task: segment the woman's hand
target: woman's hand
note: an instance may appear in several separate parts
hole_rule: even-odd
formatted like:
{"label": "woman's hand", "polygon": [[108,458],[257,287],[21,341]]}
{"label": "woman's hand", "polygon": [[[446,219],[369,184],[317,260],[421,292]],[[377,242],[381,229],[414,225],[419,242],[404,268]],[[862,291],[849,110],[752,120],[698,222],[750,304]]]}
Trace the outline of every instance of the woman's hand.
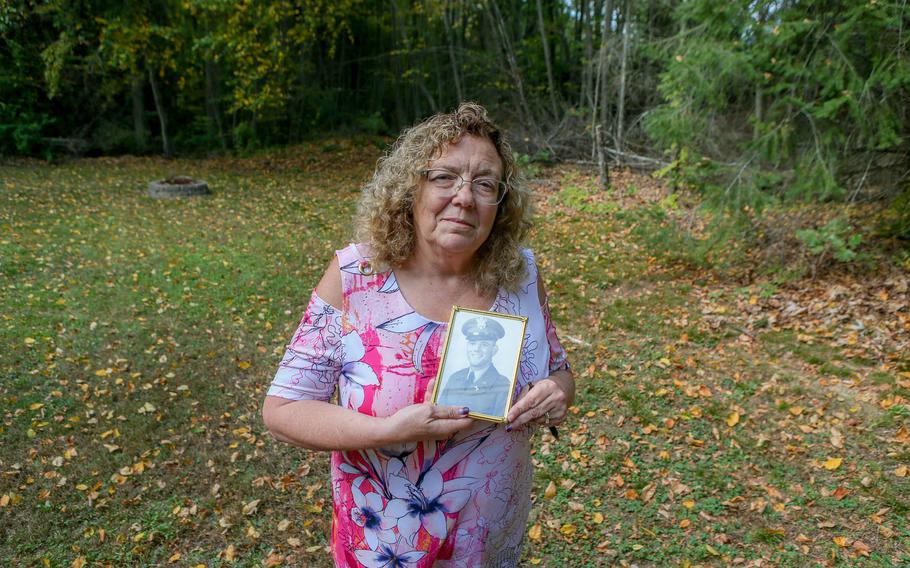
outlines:
{"label": "woman's hand", "polygon": [[[427,401],[402,408],[384,421],[388,437],[398,443],[445,439],[473,425],[476,420],[466,417],[470,410],[466,407],[444,406],[435,405]],[[430,381],[427,388],[427,399],[433,393],[434,381]]]}
{"label": "woman's hand", "polygon": [[547,378],[531,384],[522,394],[510,410],[507,418],[508,430],[514,430],[532,422],[545,425],[557,425],[565,420],[568,407],[574,399],[574,380],[569,370],[561,370],[553,373]]}

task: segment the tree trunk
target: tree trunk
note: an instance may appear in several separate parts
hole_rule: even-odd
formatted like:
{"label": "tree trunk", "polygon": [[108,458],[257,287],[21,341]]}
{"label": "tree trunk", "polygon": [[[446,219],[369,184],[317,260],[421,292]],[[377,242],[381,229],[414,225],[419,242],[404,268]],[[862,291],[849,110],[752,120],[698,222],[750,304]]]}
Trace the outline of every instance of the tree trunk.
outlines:
{"label": "tree trunk", "polygon": [[530,127],[532,131],[537,132],[537,128],[528,104],[525,94],[523,81],[505,24],[504,20],[500,11],[496,0],[488,0],[492,9],[493,23],[501,40],[509,69],[516,88],[515,91],[519,104],[519,111],[523,116],[522,121]]}
{"label": "tree trunk", "polygon": [[617,112],[616,147],[619,157],[623,149],[624,122],[625,104],[625,95],[627,79],[627,71],[628,49],[630,30],[629,31],[630,12],[630,2],[627,0],[624,5],[623,16],[622,41],[622,54],[621,61],[619,94]]}
{"label": "tree trunk", "polygon": [[459,104],[465,100],[460,78],[459,67],[454,46],[451,28],[452,19],[449,13],[449,2],[447,2],[442,11],[443,17],[443,22],[448,50],[449,58],[452,70],[452,76],[456,89],[456,93]]}
{"label": "tree trunk", "polygon": [[585,57],[585,63],[582,69],[582,77],[580,93],[579,106],[584,107],[588,106],[593,108],[595,104],[592,98],[594,70],[595,66],[592,37],[593,31],[593,25],[591,21],[591,17],[590,4],[589,0],[581,0],[582,35]]}
{"label": "tree trunk", "polygon": [[754,96],[754,117],[753,140],[757,140],[760,136],[760,123],[763,117],[763,95],[760,83],[756,82]]}
{"label": "tree trunk", "polygon": [[554,120],[558,120],[558,111],[556,99],[556,91],[552,67],[548,36],[546,30],[542,4],[542,0],[536,0],[536,5],[538,20],[538,26],[540,31],[545,61],[551,110]]}
{"label": "tree trunk", "polygon": [[132,111],[134,134],[134,142],[137,151],[141,153],[145,152],[147,148],[148,131],[145,118],[144,93],[144,82],[142,74],[133,76],[131,83]]}
{"label": "tree trunk", "polygon": [[157,113],[159,118],[164,155],[169,158],[172,157],[173,153],[167,131],[167,118],[155,73],[150,65],[148,71],[149,80]]}
{"label": "tree trunk", "polygon": [[596,66],[593,105],[591,117],[592,151],[592,159],[597,155],[598,145],[602,139],[603,134],[597,135],[598,129],[607,124],[606,101],[606,83],[605,76],[606,72],[607,46],[609,35],[609,21],[611,8],[608,2],[607,10],[604,15],[602,27],[600,34],[601,41]]}
{"label": "tree trunk", "polygon": [[206,109],[208,120],[208,127],[210,139],[217,137],[223,153],[227,151],[227,146],[225,138],[221,119],[220,108],[218,102],[220,98],[219,79],[219,75],[217,65],[214,61],[207,59],[204,64],[205,76],[205,93]]}
{"label": "tree trunk", "polygon": [[610,185],[609,169],[604,146],[602,125],[598,124],[595,128],[594,136],[595,138],[595,147],[597,159],[600,185],[601,189],[605,191],[609,189]]}
{"label": "tree trunk", "polygon": [[[396,119],[396,131],[400,131],[409,120],[405,115],[405,106],[403,101],[401,88],[394,88]],[[395,52],[395,46],[397,42],[398,29],[401,24],[398,16],[397,3],[393,0],[391,0],[391,6],[393,13],[392,21],[393,25],[392,48]],[[400,80],[404,73],[402,62],[402,58],[399,52],[393,56],[393,63],[394,75],[396,82]]]}

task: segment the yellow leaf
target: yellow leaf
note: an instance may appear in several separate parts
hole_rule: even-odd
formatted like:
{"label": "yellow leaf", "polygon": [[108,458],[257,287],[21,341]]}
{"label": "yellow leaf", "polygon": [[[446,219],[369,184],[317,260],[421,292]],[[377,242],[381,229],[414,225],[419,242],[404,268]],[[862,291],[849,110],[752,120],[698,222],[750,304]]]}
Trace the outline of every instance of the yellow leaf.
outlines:
{"label": "yellow leaf", "polygon": [[541,537],[541,524],[536,524],[530,528],[528,532],[528,537],[532,540],[536,541],[540,541]]}
{"label": "yellow leaf", "polygon": [[30,410],[36,410],[40,409],[45,406],[44,405],[43,403],[32,403],[29,407]]}
{"label": "yellow leaf", "polygon": [[684,507],[688,509],[692,509],[695,505],[695,501],[693,500],[684,500],[682,503]]}
{"label": "yellow leaf", "polygon": [[178,561],[181,557],[181,553],[180,552],[176,552],[170,556],[168,560],[169,562],[173,563]]}
{"label": "yellow leaf", "polygon": [[3,494],[0,498],[0,507],[5,507],[10,504],[10,499],[11,499],[9,494]]}
{"label": "yellow leaf", "polygon": [[251,365],[251,363],[247,361],[239,361],[237,365],[240,369],[248,369]]}
{"label": "yellow leaf", "polygon": [[731,427],[732,427],[739,423],[740,417],[738,413],[734,411],[728,417],[726,421],[727,425]]}
{"label": "yellow leaf", "polygon": [[543,496],[547,499],[551,499],[556,496],[557,489],[555,483],[551,480],[546,488]]}
{"label": "yellow leaf", "polygon": [[905,465],[901,465],[894,470],[894,474],[898,477],[902,478],[907,476],[908,474],[908,467]]}
{"label": "yellow leaf", "polygon": [[74,568],[82,568],[86,565],[86,560],[84,556],[79,556],[72,562],[71,567]]}
{"label": "yellow leaf", "polygon": [[224,550],[223,555],[224,559],[228,562],[233,562],[235,558],[235,548],[234,544],[231,544]]}
{"label": "yellow leaf", "polygon": [[599,524],[603,522],[604,518],[602,514],[598,512],[593,514],[593,522],[597,524]]}
{"label": "yellow leaf", "polygon": [[846,537],[842,536],[835,536],[837,537],[833,537],[833,541],[837,546],[842,547],[846,547]]}
{"label": "yellow leaf", "polygon": [[566,523],[559,529],[561,533],[567,536],[570,536],[576,532],[576,528],[574,524]]}
{"label": "yellow leaf", "polygon": [[680,528],[686,528],[690,526],[691,522],[689,519],[682,519],[679,524]]}
{"label": "yellow leaf", "polygon": [[840,467],[842,463],[842,458],[830,458],[825,461],[823,465],[826,470],[832,471]]}

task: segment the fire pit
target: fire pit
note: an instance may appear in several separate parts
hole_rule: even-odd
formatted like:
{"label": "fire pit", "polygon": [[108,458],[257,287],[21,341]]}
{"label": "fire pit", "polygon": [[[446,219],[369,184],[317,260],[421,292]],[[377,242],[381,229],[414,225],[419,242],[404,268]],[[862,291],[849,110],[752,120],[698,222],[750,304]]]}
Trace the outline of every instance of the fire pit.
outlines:
{"label": "fire pit", "polygon": [[206,195],[211,193],[207,183],[203,181],[184,176],[173,176],[166,179],[150,182],[148,186],[148,195],[153,198],[167,198],[188,197]]}

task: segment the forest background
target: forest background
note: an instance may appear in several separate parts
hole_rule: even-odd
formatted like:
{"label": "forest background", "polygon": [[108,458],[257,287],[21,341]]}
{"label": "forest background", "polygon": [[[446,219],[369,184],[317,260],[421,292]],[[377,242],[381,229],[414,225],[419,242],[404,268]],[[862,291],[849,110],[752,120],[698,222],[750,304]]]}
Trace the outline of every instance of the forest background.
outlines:
{"label": "forest background", "polygon": [[330,133],[394,135],[416,120],[470,99],[483,103],[505,124],[525,161],[582,160],[598,165],[604,186],[609,185],[609,167],[621,164],[649,168],[668,177],[674,189],[686,184],[735,213],[736,237],[779,240],[786,235],[768,235],[757,221],[766,205],[793,202],[874,202],[882,206],[858,222],[836,214],[817,227],[787,226],[807,248],[841,261],[854,261],[863,237],[896,237],[900,249],[910,234],[908,131],[910,76],[906,30],[910,14],[904,1],[850,1],[590,0],[386,1],[357,0],[292,2],[206,0],[139,2],[4,0],[0,10],[0,155],[28,155],[162,153],[166,156],[239,152],[297,143]]}

